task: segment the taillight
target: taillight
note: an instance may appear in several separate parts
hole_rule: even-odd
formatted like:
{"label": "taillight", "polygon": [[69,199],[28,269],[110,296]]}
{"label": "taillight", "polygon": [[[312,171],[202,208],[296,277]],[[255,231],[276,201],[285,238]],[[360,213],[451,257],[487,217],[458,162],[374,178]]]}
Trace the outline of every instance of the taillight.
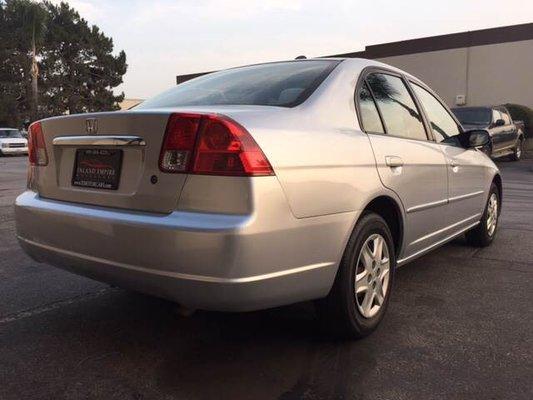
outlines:
{"label": "taillight", "polygon": [[48,163],[48,158],[41,124],[40,122],[36,122],[29,126],[28,143],[28,156],[30,165],[37,166],[46,166]]}
{"label": "taillight", "polygon": [[179,173],[188,172],[192,158],[201,117],[200,115],[186,114],[172,114],[169,119],[167,126],[159,161],[160,171],[167,172]]}
{"label": "taillight", "polygon": [[262,151],[246,129],[228,117],[218,115],[188,114],[172,114],[169,120],[160,156],[160,170],[165,172],[237,176],[265,176],[274,174],[271,165]]}

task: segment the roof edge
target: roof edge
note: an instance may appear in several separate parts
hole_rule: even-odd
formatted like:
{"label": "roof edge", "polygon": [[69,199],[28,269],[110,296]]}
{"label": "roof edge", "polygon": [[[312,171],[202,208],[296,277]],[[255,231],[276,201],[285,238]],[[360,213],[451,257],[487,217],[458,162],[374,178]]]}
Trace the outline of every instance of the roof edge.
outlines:
{"label": "roof edge", "polygon": [[346,57],[350,58],[357,57],[368,58],[372,59],[420,53],[443,50],[504,43],[533,39],[533,23],[522,24],[455,33],[421,38],[366,46],[364,51],[332,55],[327,57]]}

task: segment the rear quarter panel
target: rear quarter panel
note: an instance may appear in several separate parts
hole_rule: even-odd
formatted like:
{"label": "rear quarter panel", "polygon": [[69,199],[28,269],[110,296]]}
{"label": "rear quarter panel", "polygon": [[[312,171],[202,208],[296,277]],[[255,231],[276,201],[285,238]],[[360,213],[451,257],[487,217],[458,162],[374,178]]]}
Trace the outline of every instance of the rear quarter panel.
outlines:
{"label": "rear quarter panel", "polygon": [[375,165],[375,161],[367,136],[353,129],[307,128],[304,133],[298,130],[282,130],[273,135],[262,131],[260,144],[272,164],[287,198],[293,214],[298,218],[310,217],[357,210],[362,208],[369,197],[381,188]]}
{"label": "rear quarter panel", "polygon": [[232,116],[249,130],[264,152],[272,165],[290,205],[293,214],[298,218],[302,218],[360,210],[373,198],[385,191],[380,182],[368,136],[359,130],[355,108],[354,97],[355,88],[360,72],[367,65],[365,59],[341,62],[305,103],[293,108],[277,108],[269,113],[258,114],[250,113]]}

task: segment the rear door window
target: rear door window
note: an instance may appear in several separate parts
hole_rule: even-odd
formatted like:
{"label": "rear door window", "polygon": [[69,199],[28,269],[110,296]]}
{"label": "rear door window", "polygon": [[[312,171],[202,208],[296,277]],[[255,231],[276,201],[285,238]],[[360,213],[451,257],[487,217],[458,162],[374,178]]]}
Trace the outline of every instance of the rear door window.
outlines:
{"label": "rear door window", "polygon": [[425,130],[422,117],[402,78],[382,73],[373,73],[368,76],[366,80],[371,90],[383,118],[387,134],[412,139],[427,140],[427,136]]}
{"label": "rear door window", "polygon": [[359,91],[358,102],[359,100],[359,108],[361,119],[362,127],[366,132],[371,133],[385,133],[382,123],[375,103],[370,92],[367,86],[364,82]]}

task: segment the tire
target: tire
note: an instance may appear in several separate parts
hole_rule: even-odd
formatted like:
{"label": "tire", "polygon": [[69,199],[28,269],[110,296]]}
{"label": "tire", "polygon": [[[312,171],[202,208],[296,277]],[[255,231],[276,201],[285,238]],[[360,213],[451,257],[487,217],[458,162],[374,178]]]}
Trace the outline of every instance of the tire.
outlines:
{"label": "tire", "polygon": [[489,158],[493,158],[493,148],[492,144],[493,143],[489,144],[487,149],[485,153]]}
{"label": "tire", "polygon": [[[342,338],[358,339],[366,336],[375,330],[385,314],[389,301],[393,285],[396,260],[394,245],[389,227],[383,218],[374,213],[365,213],[358,222],[348,242],[332,288],[327,297],[316,302],[316,310],[322,325],[329,333]],[[380,256],[375,251],[380,242],[383,249]],[[361,291],[356,296],[356,287]],[[356,283],[356,275],[360,276]],[[388,263],[384,262],[388,257]]]}
{"label": "tire", "polygon": [[[499,194],[499,190],[493,181],[489,194],[486,206],[479,224],[474,228],[466,233],[467,242],[471,245],[477,247],[485,247],[490,245],[495,237],[500,213],[501,207],[501,198]],[[488,223],[490,218],[493,223]],[[496,201],[495,210],[494,207],[494,201]]]}
{"label": "tire", "polygon": [[513,153],[510,157],[511,160],[514,161],[519,161],[521,158],[523,151],[522,146],[523,148],[523,139],[521,138],[519,138],[515,147],[513,151]]}

